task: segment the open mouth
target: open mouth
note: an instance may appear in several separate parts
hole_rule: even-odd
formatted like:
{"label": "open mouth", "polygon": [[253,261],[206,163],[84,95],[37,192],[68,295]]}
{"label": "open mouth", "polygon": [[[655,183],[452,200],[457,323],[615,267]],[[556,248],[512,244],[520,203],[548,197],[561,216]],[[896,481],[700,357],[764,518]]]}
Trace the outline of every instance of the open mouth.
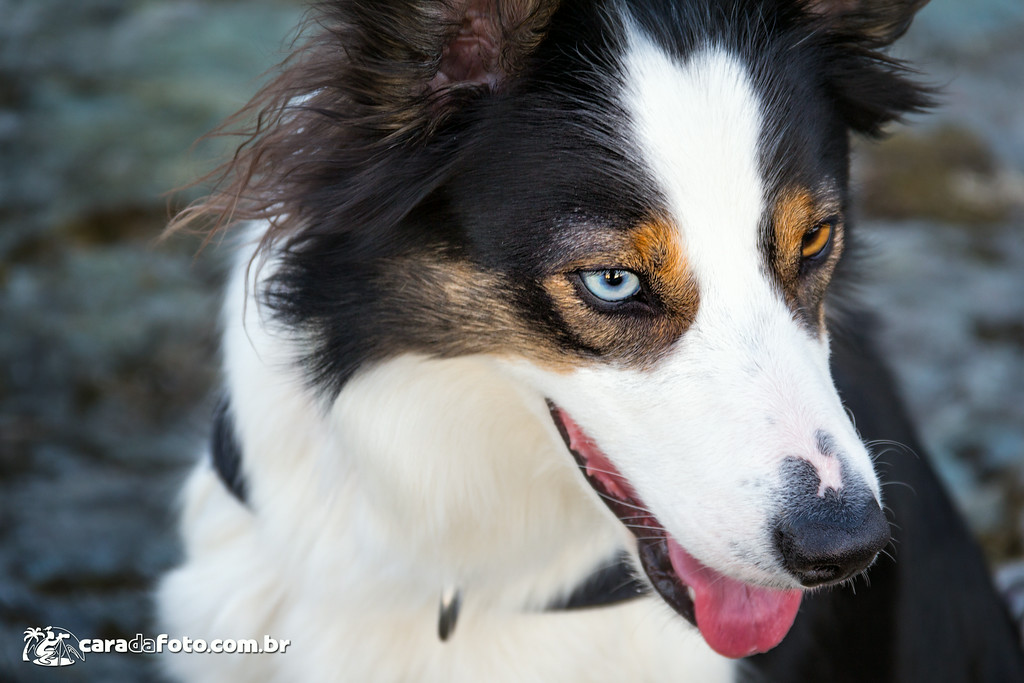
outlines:
{"label": "open mouth", "polygon": [[738,581],[702,564],[681,546],[645,506],[629,482],[567,413],[549,400],[548,404],[553,420],[567,446],[590,484],[620,521],[636,536],[641,565],[653,587],[666,603],[697,627],[710,647],[720,654],[733,658],[743,657],[770,650],[780,643],[791,627],[800,605],[802,591],[773,589]]}

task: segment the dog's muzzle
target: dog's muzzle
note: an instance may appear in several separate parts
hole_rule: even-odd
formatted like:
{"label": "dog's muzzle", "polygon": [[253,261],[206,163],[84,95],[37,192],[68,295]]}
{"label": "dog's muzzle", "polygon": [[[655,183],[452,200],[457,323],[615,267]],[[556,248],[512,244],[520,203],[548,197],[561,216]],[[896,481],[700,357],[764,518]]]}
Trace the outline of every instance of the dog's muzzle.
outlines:
{"label": "dog's muzzle", "polygon": [[741,582],[702,564],[685,550],[666,530],[643,503],[630,484],[593,442],[565,412],[549,401],[551,415],[562,437],[588,482],[605,504],[637,538],[640,563],[653,588],[667,604],[697,627],[708,644],[719,653],[728,657],[743,657],[774,648],[787,634],[796,616],[802,597],[801,589],[777,589]]}

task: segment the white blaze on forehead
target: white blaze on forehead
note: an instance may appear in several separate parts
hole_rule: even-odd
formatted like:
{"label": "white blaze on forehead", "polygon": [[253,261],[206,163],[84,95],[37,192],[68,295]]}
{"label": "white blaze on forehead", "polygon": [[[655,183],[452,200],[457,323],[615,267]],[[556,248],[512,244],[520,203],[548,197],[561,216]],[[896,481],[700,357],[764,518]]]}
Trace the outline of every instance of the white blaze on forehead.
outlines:
{"label": "white blaze on forehead", "polygon": [[[721,46],[709,45],[677,59],[633,29],[626,57],[623,99],[642,158],[666,200],[666,207],[678,228],[688,264],[698,284],[700,299],[695,322],[659,370],[662,380],[674,375],[692,391],[705,392],[704,406],[722,423],[703,427],[750,436],[749,444],[769,458],[796,457],[807,460],[819,474],[820,490],[843,487],[843,462],[879,493],[868,455],[844,413],[829,372],[827,342],[799,325],[771,278],[760,245],[760,230],[768,199],[758,155],[763,133],[762,105],[745,62]],[[813,436],[820,428],[836,436],[837,453],[829,457],[818,452]],[[768,415],[777,426],[755,430],[751,421]]]}
{"label": "white blaze on forehead", "polygon": [[627,88],[625,98],[645,160],[666,196],[668,207],[681,231],[688,259],[701,285],[702,307],[710,294],[751,296],[750,285],[755,285],[758,294],[772,294],[764,275],[758,247],[758,228],[764,205],[764,189],[758,162],[758,143],[762,127],[759,102],[743,63],[724,49],[710,46],[694,53],[680,64],[646,38],[634,32],[631,48],[625,60]]}
{"label": "white blaze on forehead", "polygon": [[[778,553],[765,529],[787,500],[776,492],[786,485],[784,463],[796,457],[810,463],[819,477],[818,493],[864,482],[880,497],[869,456],[846,416],[830,378],[827,342],[798,323],[771,280],[759,246],[761,221],[767,205],[766,184],[758,167],[763,118],[759,99],[743,61],[720,47],[708,46],[681,60],[673,57],[634,30],[624,62],[622,105],[629,112],[633,144],[665,200],[665,208],[677,229],[687,265],[699,288],[699,302],[694,322],[652,370],[614,364],[587,365],[569,373],[555,373],[524,363],[517,367],[542,394],[568,413],[616,467],[673,538],[700,561],[739,580],[781,582],[787,575],[777,565]],[[831,456],[819,451],[819,434],[829,435]]]}

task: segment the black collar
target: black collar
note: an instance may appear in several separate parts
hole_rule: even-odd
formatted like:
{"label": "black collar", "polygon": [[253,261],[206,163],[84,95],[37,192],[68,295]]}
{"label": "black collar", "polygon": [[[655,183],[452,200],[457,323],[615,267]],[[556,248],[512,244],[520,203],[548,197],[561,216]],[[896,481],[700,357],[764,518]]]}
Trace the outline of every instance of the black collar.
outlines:
{"label": "black collar", "polygon": [[[636,572],[628,554],[624,551],[619,553],[611,563],[602,566],[587,577],[566,597],[549,605],[544,611],[556,611],[595,608],[613,605],[644,596],[650,592],[648,585],[637,577]],[[438,618],[438,637],[443,642],[447,641],[453,633],[458,619],[461,602],[461,593],[454,587],[448,587],[442,594]]]}
{"label": "black collar", "polygon": [[650,592],[649,586],[639,578],[634,565],[626,552],[620,552],[612,562],[597,569],[591,574],[566,598],[549,606],[547,611],[577,609],[607,606],[642,597]]}

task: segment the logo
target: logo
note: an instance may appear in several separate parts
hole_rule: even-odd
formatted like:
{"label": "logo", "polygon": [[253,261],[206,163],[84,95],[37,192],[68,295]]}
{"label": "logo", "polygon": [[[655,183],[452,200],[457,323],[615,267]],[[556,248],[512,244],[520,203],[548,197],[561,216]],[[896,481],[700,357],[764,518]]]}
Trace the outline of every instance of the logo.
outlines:
{"label": "logo", "polygon": [[85,661],[80,642],[76,636],[65,628],[48,626],[44,629],[36,628],[27,628],[24,633],[25,646],[23,652],[23,661],[46,667],[59,667],[72,665],[79,661]]}

